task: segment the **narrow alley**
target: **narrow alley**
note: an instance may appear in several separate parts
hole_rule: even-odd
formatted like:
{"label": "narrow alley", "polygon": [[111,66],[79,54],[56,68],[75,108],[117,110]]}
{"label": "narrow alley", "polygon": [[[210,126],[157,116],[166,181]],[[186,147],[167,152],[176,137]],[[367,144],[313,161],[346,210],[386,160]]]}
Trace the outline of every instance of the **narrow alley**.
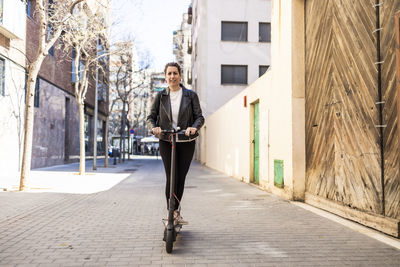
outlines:
{"label": "narrow alley", "polygon": [[[183,202],[182,215],[189,223],[179,235],[172,254],[166,254],[162,238],[164,226],[160,220],[167,215],[164,194],[164,172],[161,161],[151,157],[131,160],[125,163],[124,170],[131,172],[130,176],[109,190],[92,194],[0,192],[1,209],[0,216],[0,266],[192,266],[342,266],[346,265],[361,266],[397,266],[400,261],[400,250],[376,240],[277,197],[198,164],[194,162],[188,175]],[[114,173],[108,173],[110,179]]]}

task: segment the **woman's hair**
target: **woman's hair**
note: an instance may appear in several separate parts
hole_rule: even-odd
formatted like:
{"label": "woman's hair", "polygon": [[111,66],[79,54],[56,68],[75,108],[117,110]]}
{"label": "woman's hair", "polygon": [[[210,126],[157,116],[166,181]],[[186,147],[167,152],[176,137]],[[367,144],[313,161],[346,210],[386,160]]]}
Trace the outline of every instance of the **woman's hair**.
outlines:
{"label": "woman's hair", "polygon": [[167,68],[170,67],[175,67],[177,68],[180,75],[181,75],[181,68],[179,64],[175,62],[169,62],[171,63],[167,63],[165,66],[164,70],[164,74],[166,74]]}

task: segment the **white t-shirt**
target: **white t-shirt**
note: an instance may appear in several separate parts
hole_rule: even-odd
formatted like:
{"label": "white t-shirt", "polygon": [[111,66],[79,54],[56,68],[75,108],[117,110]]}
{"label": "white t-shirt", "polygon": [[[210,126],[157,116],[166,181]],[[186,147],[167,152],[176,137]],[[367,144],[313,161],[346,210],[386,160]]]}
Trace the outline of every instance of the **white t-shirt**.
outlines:
{"label": "white t-shirt", "polygon": [[172,121],[172,125],[175,130],[177,127],[178,118],[179,112],[182,96],[182,88],[178,89],[180,90],[174,91],[170,90],[170,99],[171,105]]}

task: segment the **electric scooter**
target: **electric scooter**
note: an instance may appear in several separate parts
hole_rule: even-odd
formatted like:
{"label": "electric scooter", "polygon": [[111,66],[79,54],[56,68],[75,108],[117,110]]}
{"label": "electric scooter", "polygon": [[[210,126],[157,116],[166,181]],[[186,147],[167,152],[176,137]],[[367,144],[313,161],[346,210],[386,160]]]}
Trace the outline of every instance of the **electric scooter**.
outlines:
{"label": "electric scooter", "polygon": [[[175,202],[178,201],[175,194],[175,189],[176,157],[176,141],[177,135],[182,136],[182,138],[189,138],[185,134],[184,130],[180,131],[179,126],[176,131],[175,129],[172,130],[162,130],[162,133],[170,134],[169,137],[172,146],[171,151],[171,161],[170,190],[169,203],[168,218],[163,220],[165,225],[164,236],[163,240],[166,242],[166,252],[171,253],[173,249],[173,243],[176,239],[177,234],[179,233],[182,227],[174,217],[174,212]],[[194,139],[198,134],[196,131],[196,134],[189,137]]]}

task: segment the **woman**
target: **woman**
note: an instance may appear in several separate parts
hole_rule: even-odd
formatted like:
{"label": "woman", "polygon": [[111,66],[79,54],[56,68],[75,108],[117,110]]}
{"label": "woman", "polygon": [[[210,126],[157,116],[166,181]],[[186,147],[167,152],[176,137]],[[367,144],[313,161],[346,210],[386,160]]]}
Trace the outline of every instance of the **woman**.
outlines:
{"label": "woman", "polygon": [[151,107],[150,114],[147,118],[148,127],[151,129],[153,134],[159,138],[159,149],[163,162],[166,175],[166,187],[165,191],[168,209],[170,190],[171,144],[168,139],[168,135],[161,132],[163,130],[179,129],[184,130],[187,137],[184,141],[177,138],[176,151],[176,173],[175,182],[176,180],[175,194],[178,201],[175,200],[174,215],[180,224],[187,224],[180,215],[178,208],[183,195],[185,181],[188,170],[193,157],[195,146],[195,140],[189,137],[197,133],[204,123],[204,119],[197,94],[193,91],[186,89],[181,83],[181,67],[176,63],[167,63],[164,70],[165,78],[169,87],[158,93],[154,99]]}

